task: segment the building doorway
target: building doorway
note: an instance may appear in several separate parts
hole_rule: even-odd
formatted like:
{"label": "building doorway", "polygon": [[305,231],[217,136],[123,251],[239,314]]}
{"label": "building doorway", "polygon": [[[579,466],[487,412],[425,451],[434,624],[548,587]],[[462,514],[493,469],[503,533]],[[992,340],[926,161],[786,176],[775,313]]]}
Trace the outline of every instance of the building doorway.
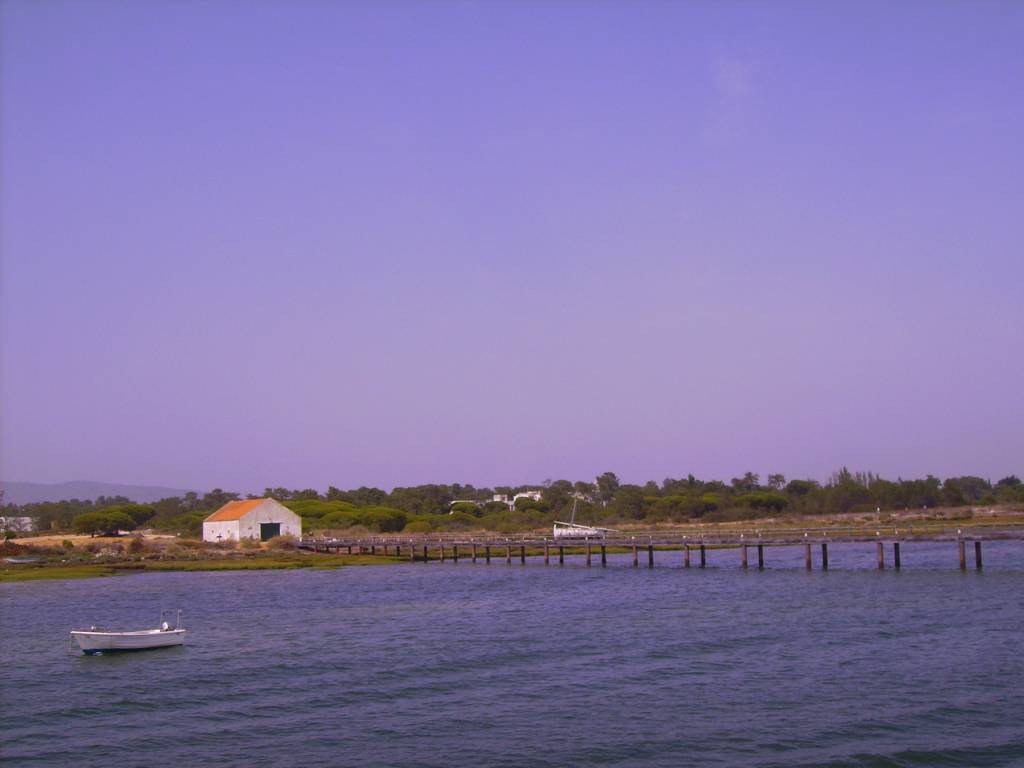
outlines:
{"label": "building doorway", "polygon": [[267,541],[272,538],[280,535],[280,523],[260,523],[260,540],[263,542]]}

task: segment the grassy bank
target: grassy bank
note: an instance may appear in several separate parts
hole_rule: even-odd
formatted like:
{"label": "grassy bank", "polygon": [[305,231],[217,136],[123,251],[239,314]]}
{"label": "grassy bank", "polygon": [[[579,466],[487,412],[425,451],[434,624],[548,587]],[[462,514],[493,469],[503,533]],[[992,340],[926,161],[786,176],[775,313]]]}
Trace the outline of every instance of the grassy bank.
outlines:
{"label": "grassy bank", "polygon": [[334,569],[347,566],[374,565],[401,562],[398,558],[377,556],[341,555],[315,555],[281,554],[238,559],[154,560],[112,562],[91,564],[51,562],[14,565],[5,563],[0,571],[0,583],[7,583],[55,579],[74,579],[104,577],[149,572],[187,572],[210,571],[315,569]]}

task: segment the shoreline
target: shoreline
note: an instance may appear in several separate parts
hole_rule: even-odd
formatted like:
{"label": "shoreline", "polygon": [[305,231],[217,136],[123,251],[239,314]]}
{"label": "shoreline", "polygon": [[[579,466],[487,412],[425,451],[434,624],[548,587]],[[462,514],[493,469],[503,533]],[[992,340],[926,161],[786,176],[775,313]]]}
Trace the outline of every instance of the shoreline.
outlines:
{"label": "shoreline", "polygon": [[[90,537],[53,533],[13,540],[14,549],[5,548],[4,554],[39,556],[41,561],[21,564],[0,562],[0,584],[35,581],[98,578],[148,572],[177,572],[315,569],[334,569],[343,567],[408,563],[410,558],[375,554],[347,554],[259,548],[248,551],[211,548],[196,540],[185,540],[171,534],[151,533],[145,535],[110,537]],[[947,530],[978,529],[1000,524],[1019,525],[1024,521],[1024,513],[1017,508],[973,509],[966,516],[963,509],[909,510],[890,513],[792,517],[768,517],[752,520],[646,526],[642,529],[622,525],[621,533],[642,535],[685,531],[706,534],[734,534],[739,530],[756,527],[768,531],[791,527],[817,527],[824,529],[858,523],[862,525],[923,525]],[[89,545],[100,548],[97,559],[91,561],[79,551]],[[532,557],[542,555],[544,550],[527,544],[525,555]],[[566,544],[567,554],[582,554],[582,545]],[[707,549],[733,548],[738,545],[708,543]],[[608,554],[622,554],[626,549],[611,545]],[[141,542],[141,550],[124,549],[133,542]],[[62,552],[57,541],[69,542],[69,548]]]}
{"label": "shoreline", "polygon": [[304,555],[300,556],[275,556],[244,558],[212,558],[189,560],[127,560],[99,563],[61,563],[45,562],[17,565],[5,563],[0,571],[0,584],[107,577],[146,573],[171,572],[207,572],[261,570],[296,570],[300,569],[331,570],[347,567],[394,564],[404,562],[400,558],[365,555],[318,555],[314,557]]}

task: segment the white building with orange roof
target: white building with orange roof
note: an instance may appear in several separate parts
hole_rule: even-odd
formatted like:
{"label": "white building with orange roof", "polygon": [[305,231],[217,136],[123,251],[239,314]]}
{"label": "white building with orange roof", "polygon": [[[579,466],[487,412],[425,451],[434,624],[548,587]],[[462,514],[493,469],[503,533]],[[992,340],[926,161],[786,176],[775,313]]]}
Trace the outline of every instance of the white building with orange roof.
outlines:
{"label": "white building with orange roof", "polygon": [[210,542],[231,540],[254,539],[260,541],[266,541],[278,535],[301,537],[301,518],[276,500],[268,498],[231,501],[206,518],[203,523],[203,540]]}

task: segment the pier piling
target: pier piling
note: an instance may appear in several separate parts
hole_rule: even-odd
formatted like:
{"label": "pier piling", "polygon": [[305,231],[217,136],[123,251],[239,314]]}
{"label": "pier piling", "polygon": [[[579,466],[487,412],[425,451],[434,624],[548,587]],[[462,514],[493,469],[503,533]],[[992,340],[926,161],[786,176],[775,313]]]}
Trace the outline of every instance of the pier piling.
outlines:
{"label": "pier piling", "polygon": [[[608,567],[609,551],[617,547],[625,555],[631,554],[632,567],[639,568],[642,547],[646,549],[647,568],[653,568],[657,547],[669,551],[682,550],[682,567],[688,569],[697,565],[692,561],[698,547],[700,568],[708,568],[707,547],[735,548],[739,550],[739,566],[745,572],[753,567],[751,548],[757,547],[757,569],[765,570],[765,547],[782,546],[793,548],[803,544],[804,566],[809,572],[814,569],[814,545],[821,544],[820,569],[829,570],[829,546],[837,542],[862,547],[874,541],[877,570],[902,570],[903,542],[956,542],[959,568],[964,572],[968,567],[968,545],[973,542],[975,570],[983,569],[983,542],[991,539],[1024,541],[1024,528],[955,530],[955,540],[952,532],[935,525],[937,531],[915,527],[885,528],[886,538],[882,538],[883,530],[866,530],[830,528],[781,531],[765,536],[763,531],[685,534],[645,532],[641,535],[582,537],[568,542],[558,536],[524,535],[515,536],[479,535],[461,537],[450,533],[425,537],[368,536],[364,538],[308,537],[299,544],[302,549],[315,552],[338,553],[404,558],[411,562],[452,561],[455,565],[469,554],[475,564],[482,556],[490,565],[492,548],[505,543],[505,562],[511,565],[517,548],[519,562],[525,566],[528,548],[538,559],[543,553],[544,565],[551,566],[557,546],[559,566],[564,565],[567,545],[572,556],[583,555],[588,566],[592,566],[600,548],[601,567]],[[885,563],[888,543],[892,543],[892,563]]]}

